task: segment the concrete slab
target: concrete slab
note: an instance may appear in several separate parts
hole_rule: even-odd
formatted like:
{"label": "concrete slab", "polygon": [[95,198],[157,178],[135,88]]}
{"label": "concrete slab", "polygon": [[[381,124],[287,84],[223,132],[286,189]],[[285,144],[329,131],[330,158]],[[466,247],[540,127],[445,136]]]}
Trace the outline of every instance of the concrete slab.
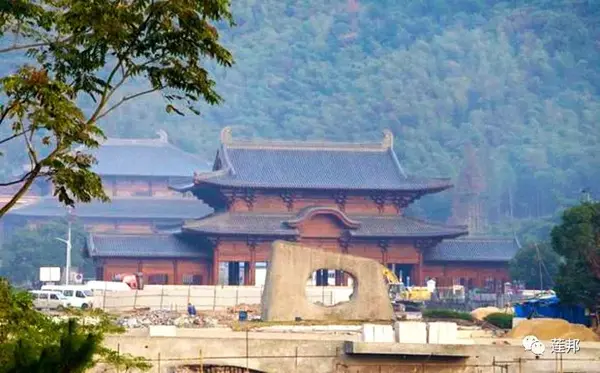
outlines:
{"label": "concrete slab", "polygon": [[457,324],[452,322],[433,322],[429,323],[428,336],[428,343],[439,344],[453,344],[457,343],[458,335]]}
{"label": "concrete slab", "polygon": [[472,346],[456,344],[420,344],[398,343],[368,343],[362,342],[346,341],[344,344],[344,350],[346,354],[353,355],[385,355],[408,356],[435,356],[444,357],[467,358],[472,354]]}
{"label": "concrete slab", "polygon": [[427,324],[423,322],[410,322],[404,321],[402,322],[395,322],[394,327],[395,341],[399,343],[427,343]]}
{"label": "concrete slab", "polygon": [[152,337],[176,337],[177,333],[177,329],[176,326],[162,325],[152,325],[150,326],[149,327],[149,336]]}

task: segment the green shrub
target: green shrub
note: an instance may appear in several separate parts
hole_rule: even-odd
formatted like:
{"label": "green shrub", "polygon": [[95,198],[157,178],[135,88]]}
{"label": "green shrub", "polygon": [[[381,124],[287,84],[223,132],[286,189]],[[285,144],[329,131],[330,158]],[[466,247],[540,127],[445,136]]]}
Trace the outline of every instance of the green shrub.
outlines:
{"label": "green shrub", "polygon": [[473,317],[469,314],[471,313],[457,311],[448,309],[434,309],[430,310],[425,310],[421,313],[424,318],[447,319],[456,319],[469,321],[473,321]]}
{"label": "green shrub", "polygon": [[493,313],[485,317],[484,320],[489,323],[497,327],[504,329],[511,329],[514,315],[506,313],[499,312],[501,313]]}

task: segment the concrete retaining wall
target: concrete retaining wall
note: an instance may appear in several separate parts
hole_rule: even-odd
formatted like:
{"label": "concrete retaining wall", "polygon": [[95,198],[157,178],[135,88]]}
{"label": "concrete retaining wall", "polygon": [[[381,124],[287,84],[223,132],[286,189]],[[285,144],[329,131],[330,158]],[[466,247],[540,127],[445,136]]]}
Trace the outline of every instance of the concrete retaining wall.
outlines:
{"label": "concrete retaining wall", "polygon": [[[368,355],[344,355],[344,341],[322,339],[318,340],[270,339],[260,339],[260,333],[239,333],[239,337],[229,338],[151,337],[140,337],[120,336],[108,337],[105,342],[107,346],[124,353],[129,353],[151,359],[154,366],[149,373],[161,373],[172,372],[174,367],[189,364],[213,364],[245,367],[267,373],[373,373],[378,372],[465,373],[469,372],[488,373],[500,372],[507,373],[539,373],[574,372],[600,373],[600,348],[583,348],[576,354],[564,355],[561,360],[557,355],[547,353],[538,360],[520,345],[467,345],[455,346],[451,345],[395,344],[385,343],[381,344],[408,354],[419,354],[421,358],[404,359],[398,356]],[[470,357],[466,359],[437,359],[433,356],[425,356],[430,348],[439,350],[441,346],[453,350],[459,349]],[[375,348],[373,354],[382,353]]]}
{"label": "concrete retaining wall", "polygon": [[[262,286],[206,286],[148,285],[142,290],[135,290],[124,292],[96,292],[94,303],[95,307],[107,310],[128,310],[136,308],[168,309],[185,311],[188,303],[194,304],[197,310],[210,310],[230,307],[241,304],[261,304]],[[349,301],[349,297],[352,293],[352,287],[328,287],[306,286],[307,297],[312,303],[320,302],[327,306],[342,302]]]}

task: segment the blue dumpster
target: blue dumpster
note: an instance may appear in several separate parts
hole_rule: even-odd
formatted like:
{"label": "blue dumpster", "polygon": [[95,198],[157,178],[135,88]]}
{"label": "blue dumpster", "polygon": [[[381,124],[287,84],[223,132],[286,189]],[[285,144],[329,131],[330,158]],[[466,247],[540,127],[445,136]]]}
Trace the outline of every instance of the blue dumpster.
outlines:
{"label": "blue dumpster", "polygon": [[248,317],[248,315],[247,311],[239,311],[239,321],[247,321]]}

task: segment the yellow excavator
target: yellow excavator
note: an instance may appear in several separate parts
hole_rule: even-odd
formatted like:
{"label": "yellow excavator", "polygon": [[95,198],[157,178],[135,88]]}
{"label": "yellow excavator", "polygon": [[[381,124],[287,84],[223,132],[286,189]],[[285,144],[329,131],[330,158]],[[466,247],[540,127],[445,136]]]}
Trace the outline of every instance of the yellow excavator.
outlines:
{"label": "yellow excavator", "polygon": [[403,311],[418,311],[423,307],[423,302],[431,299],[431,294],[427,288],[428,287],[406,287],[400,279],[390,270],[386,267],[382,265],[382,272],[388,286],[388,293],[390,297],[390,300],[395,309]]}

